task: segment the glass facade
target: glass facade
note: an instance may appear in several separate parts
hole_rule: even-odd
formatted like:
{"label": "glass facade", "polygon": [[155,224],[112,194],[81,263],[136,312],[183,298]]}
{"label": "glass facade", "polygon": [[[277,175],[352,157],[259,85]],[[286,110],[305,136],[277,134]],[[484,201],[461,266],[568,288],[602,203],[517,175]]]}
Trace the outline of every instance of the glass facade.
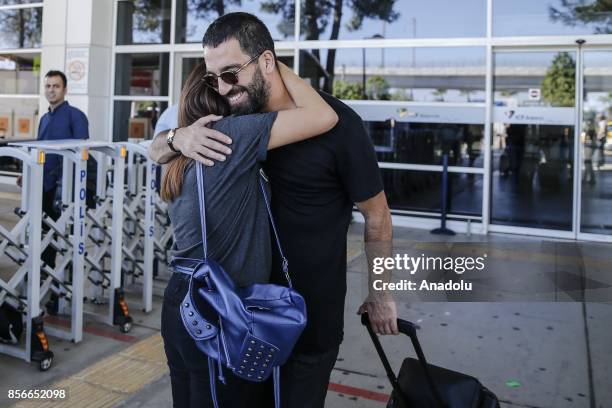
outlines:
{"label": "glass facade", "polygon": [[168,106],[168,102],[152,101],[115,101],[114,106],[113,141],[126,141],[129,139],[151,139],[153,135],[153,130],[161,114]]}
{"label": "glass facade", "polygon": [[526,52],[496,53],[494,60],[494,135],[492,139],[491,196],[491,218],[493,222],[506,225],[572,230],[574,141],[576,78],[576,52],[558,52]]}
{"label": "glass facade", "polygon": [[38,94],[40,86],[40,54],[0,54],[0,94]]}
{"label": "glass facade", "polygon": [[171,0],[119,0],[117,6],[117,45],[142,44],[166,44],[170,42],[170,28]]}
{"label": "glass facade", "polygon": [[485,101],[485,63],[486,55],[484,47],[476,47],[396,48],[364,48],[343,49],[313,49],[301,53],[299,73],[302,77],[310,79],[312,85],[326,91],[343,100],[378,100],[428,102],[465,102],[472,103]]}
{"label": "glass facade", "polygon": [[[392,208],[399,211],[406,210],[410,211],[439,212],[441,207],[441,173],[431,171],[396,170],[383,168],[381,172],[388,200],[393,203]],[[480,216],[482,213],[483,175],[471,174],[449,173],[448,180],[447,210],[452,214],[463,215]]]}
{"label": "glass facade", "polygon": [[472,167],[483,167],[483,161],[482,148],[484,125],[478,125],[443,123],[420,123],[398,122],[394,120],[381,121],[365,121],[366,128],[373,141],[379,162],[392,163],[405,163],[431,165],[442,165],[442,156],[447,153],[449,166]]}
{"label": "glass facade", "polygon": [[[412,2],[408,0],[369,2],[349,0],[333,3],[316,0],[271,0],[263,2],[228,0],[212,2],[197,0],[116,0],[115,79],[113,97],[113,140],[125,140],[144,125],[143,137],[150,137],[153,125],[165,107],[177,102],[185,78],[201,58],[201,39],[208,25],[219,16],[236,10],[256,14],[268,27],[276,43],[278,57],[316,87],[343,100],[360,115],[376,149],[390,206],[395,212],[430,217],[440,211],[442,157],[448,155],[449,175],[447,208],[456,219],[482,219],[489,227],[503,231],[517,227],[603,235],[612,235],[606,209],[611,199],[607,182],[609,144],[612,139],[611,103],[612,63],[612,4],[595,0],[572,2],[563,0],[527,1],[493,0],[488,22],[487,0]],[[600,50],[579,49],[575,42],[581,36],[597,36]],[[584,97],[576,96],[584,86]]]}
{"label": "glass facade", "polygon": [[570,1],[566,0],[493,0],[493,32],[495,36],[534,36],[604,34],[612,33],[612,5],[609,1],[591,0]]}
{"label": "glass facade", "polygon": [[41,43],[42,15],[42,8],[36,8],[0,9],[0,49],[40,48]]}
{"label": "glass facade", "polygon": [[[219,16],[236,10],[256,14],[269,28],[277,46],[278,57],[317,87],[345,101],[360,115],[376,149],[390,206],[398,212],[424,211],[424,216],[440,210],[439,194],[442,157],[447,154],[451,173],[448,187],[451,215],[483,217],[488,225],[506,228],[523,227],[612,236],[612,229],[607,210],[611,201],[609,181],[612,134],[612,4],[598,0],[564,1],[493,0],[489,13],[486,0],[412,2],[408,0],[368,2],[349,0],[333,3],[316,0],[219,1],[185,0],[114,0],[115,33],[112,96],[113,140],[151,136],[154,124],[165,107],[177,102],[182,84],[201,56],[201,38],[208,25]],[[19,123],[38,123],[38,98],[41,92],[42,0],[0,0],[0,138],[35,134],[35,125],[27,128]],[[583,47],[576,46],[577,39],[587,39]]]}
{"label": "glass facade", "polygon": [[115,95],[124,95],[153,96],[168,95],[168,87],[169,53],[135,53],[133,54],[119,54],[116,56],[115,71]]}
{"label": "glass facade", "polygon": [[35,138],[37,133],[39,116],[38,107],[38,98],[13,98],[0,98],[0,141],[7,140],[17,137],[17,138],[30,139]]}
{"label": "glass facade", "polygon": [[177,9],[175,43],[201,43],[204,32],[210,23],[220,16],[232,12],[240,11],[255,14],[264,22],[269,29],[274,40],[279,41],[294,40],[295,14],[295,4],[290,1],[269,1],[261,2],[232,0],[228,1],[211,1],[177,0],[176,5]]}
{"label": "glass facade", "polygon": [[590,51],[584,53],[584,92],[582,128],[580,135],[580,141],[582,160],[579,165],[581,169],[581,219],[580,228],[582,232],[612,235],[612,83],[612,50],[610,51]]}
{"label": "glass facade", "polygon": [[[0,0],[0,144],[17,139],[31,139],[36,138],[39,118],[39,99],[41,75],[41,40],[43,8],[42,1],[22,0]],[[18,161],[5,158],[0,165],[0,171],[13,171],[19,167]]]}
{"label": "glass facade", "polygon": [[42,3],[42,0],[0,0],[0,6],[17,5],[29,4],[38,3]]}
{"label": "glass facade", "polygon": [[[342,7],[339,13],[335,7],[339,3],[313,0],[302,0],[301,5],[302,17],[300,35],[301,40],[360,40],[380,37],[392,39],[403,38],[428,38],[481,37],[486,35],[486,0],[433,0],[425,2],[416,2],[408,0],[394,0],[364,1],[352,0],[341,2]],[[268,3],[284,4],[286,9],[293,6],[293,2],[272,1]]]}

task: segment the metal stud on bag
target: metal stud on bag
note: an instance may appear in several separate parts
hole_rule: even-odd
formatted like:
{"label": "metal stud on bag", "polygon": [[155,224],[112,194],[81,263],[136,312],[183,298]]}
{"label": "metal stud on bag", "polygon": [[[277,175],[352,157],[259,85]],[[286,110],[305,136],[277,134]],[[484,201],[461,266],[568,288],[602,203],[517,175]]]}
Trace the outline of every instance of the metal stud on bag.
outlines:
{"label": "metal stud on bag", "polygon": [[[234,372],[237,376],[251,380],[263,381],[271,375],[273,367],[273,356],[279,349],[275,346],[256,337],[251,334],[249,334],[245,340],[240,355],[241,366]],[[265,350],[266,356],[265,363],[260,363],[263,353],[259,351],[255,354],[254,350]]]}

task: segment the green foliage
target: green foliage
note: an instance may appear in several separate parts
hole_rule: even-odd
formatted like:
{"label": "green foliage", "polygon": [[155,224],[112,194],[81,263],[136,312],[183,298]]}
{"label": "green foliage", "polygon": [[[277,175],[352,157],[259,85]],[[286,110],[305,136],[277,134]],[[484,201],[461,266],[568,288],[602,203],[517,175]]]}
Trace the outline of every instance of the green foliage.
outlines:
{"label": "green foliage", "polygon": [[444,102],[444,96],[447,92],[447,90],[443,88],[439,88],[432,92],[432,95],[436,97],[436,101]]}
{"label": "green foliage", "polygon": [[346,26],[350,31],[354,31],[360,29],[363,23],[364,18],[376,19],[390,23],[396,21],[399,17],[399,13],[393,10],[395,0],[384,0],[380,1],[364,0],[350,0],[349,3],[350,7],[353,11],[353,15]]}
{"label": "green foliage", "polygon": [[573,107],[575,104],[575,76],[576,70],[575,61],[568,52],[561,52],[556,55],[547,71],[542,83],[541,87],[543,99],[548,102],[553,106],[564,107]]}
{"label": "green foliage", "polygon": [[366,92],[368,99],[375,100],[390,100],[389,91],[389,85],[386,79],[382,76],[376,75],[368,78],[366,84]]}
{"label": "green foliage", "polygon": [[411,101],[413,100],[411,90],[409,89],[397,89],[392,92],[391,92],[389,96],[389,100],[396,101]]}
{"label": "green foliage", "polygon": [[[330,24],[339,26],[343,14],[337,14],[337,10],[342,10],[343,5],[347,6],[352,12],[346,25],[348,30],[353,31],[360,29],[366,18],[392,23],[400,17],[399,13],[393,10],[396,0],[302,0],[302,6],[301,32],[305,34],[305,38],[309,40],[317,40]],[[277,28],[286,37],[293,35],[293,28],[295,13],[295,0],[263,0],[261,4],[261,10],[268,13],[281,14],[283,18]],[[332,27],[330,40],[338,39],[337,32]]]}
{"label": "green foliage", "polygon": [[361,83],[357,83],[340,80],[335,80],[333,84],[333,95],[337,98],[347,100],[356,100],[363,99],[363,89]]}
{"label": "green foliage", "polygon": [[[17,9],[10,10],[0,13],[0,34],[3,39],[16,39],[15,44],[16,48],[34,48],[40,45],[40,37],[41,33],[40,28],[42,25],[42,13],[36,13],[30,9]],[[12,49],[13,44],[10,45]]]}
{"label": "green foliage", "polygon": [[506,89],[500,92],[500,95],[503,97],[510,97],[516,95],[518,92],[519,91]]}
{"label": "green foliage", "polygon": [[572,0],[561,0],[560,7],[556,8],[551,6],[549,8],[549,14],[552,21],[558,22],[571,26],[593,24],[595,34],[608,34],[612,33],[612,20],[609,15],[612,11],[612,0],[597,0],[586,4],[584,0],[580,1]]}

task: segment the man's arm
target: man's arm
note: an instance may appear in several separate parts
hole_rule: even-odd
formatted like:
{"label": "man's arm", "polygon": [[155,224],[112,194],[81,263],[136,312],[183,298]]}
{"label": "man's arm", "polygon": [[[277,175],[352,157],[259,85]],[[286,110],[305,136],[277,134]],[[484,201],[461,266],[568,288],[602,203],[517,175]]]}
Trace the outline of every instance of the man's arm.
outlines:
{"label": "man's arm", "polygon": [[[365,232],[364,237],[366,254],[368,265],[368,284],[370,294],[359,309],[358,314],[367,312],[374,331],[379,334],[398,334],[396,304],[388,293],[380,291],[373,291],[372,286],[372,276],[374,257],[392,257],[392,227],[391,216],[384,191],[382,191],[373,197],[365,201],[357,203],[358,208],[365,218]],[[390,280],[389,272],[385,272],[386,276],[380,274],[379,278],[386,281]]]}
{"label": "man's arm", "polygon": [[89,139],[89,125],[87,116],[82,112],[78,111],[74,118],[72,125],[71,125],[73,133],[73,138],[78,139]]}
{"label": "man's arm", "polygon": [[[227,155],[231,154],[231,149],[225,145],[232,144],[232,139],[222,133],[208,127],[213,122],[222,118],[219,116],[213,115],[209,115],[200,119],[189,126],[177,129],[174,138],[173,146],[185,156],[201,162],[205,165],[209,166],[213,166],[214,162],[208,158],[220,161],[225,161]],[[160,164],[167,163],[180,155],[171,150],[166,141],[167,130],[156,135],[148,150],[149,155],[151,159]]]}

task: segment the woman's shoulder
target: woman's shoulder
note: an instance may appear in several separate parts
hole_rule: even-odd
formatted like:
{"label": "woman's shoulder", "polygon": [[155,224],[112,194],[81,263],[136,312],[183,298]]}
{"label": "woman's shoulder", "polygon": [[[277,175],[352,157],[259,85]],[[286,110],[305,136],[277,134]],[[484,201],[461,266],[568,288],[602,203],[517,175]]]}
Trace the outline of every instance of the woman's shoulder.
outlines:
{"label": "woman's shoulder", "polygon": [[227,116],[216,122],[213,126],[214,129],[221,131],[224,129],[237,129],[244,130],[253,129],[253,127],[260,123],[264,123],[268,121],[272,121],[276,118],[277,112],[263,112],[259,113],[255,113],[242,115],[233,115]]}

